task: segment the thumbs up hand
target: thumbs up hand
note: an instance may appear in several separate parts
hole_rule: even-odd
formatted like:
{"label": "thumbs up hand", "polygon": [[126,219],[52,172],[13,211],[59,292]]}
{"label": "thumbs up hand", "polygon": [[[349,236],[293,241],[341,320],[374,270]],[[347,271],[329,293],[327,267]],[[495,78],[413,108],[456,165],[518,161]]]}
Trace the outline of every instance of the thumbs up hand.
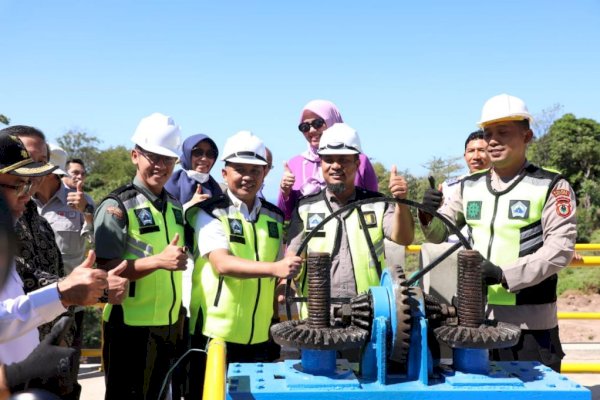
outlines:
{"label": "thumbs up hand", "polygon": [[406,199],[408,194],[408,185],[405,179],[402,175],[398,175],[396,165],[392,165],[390,173],[389,183],[388,187],[393,197],[397,199]]}
{"label": "thumbs up hand", "polygon": [[292,172],[287,163],[288,162],[284,162],[284,172],[280,185],[280,187],[285,197],[288,197],[293,186],[295,182],[295,176]]}
{"label": "thumbs up hand", "polygon": [[120,276],[127,268],[128,264],[127,260],[123,260],[119,265],[112,269],[108,271],[108,277],[107,277],[109,289],[108,290],[108,302],[111,304],[121,304],[125,298],[127,293],[129,280],[121,276]]}
{"label": "thumbs up hand", "polygon": [[182,270],[186,270],[187,259],[187,255],[184,247],[178,245],[179,239],[179,235],[180,234],[176,233],[170,243],[164,248],[162,252],[154,257],[157,257],[158,267],[164,269],[173,271]]}
{"label": "thumbs up hand", "polygon": [[64,306],[75,305],[92,305],[98,302],[98,299],[103,296],[104,290],[108,288],[107,276],[107,272],[103,270],[93,268],[96,256],[94,251],[90,250],[86,259],[78,266],[63,280],[58,283],[58,290],[61,296],[61,300]]}
{"label": "thumbs up hand", "polygon": [[78,181],[76,185],[76,191],[71,191],[67,193],[67,205],[81,212],[84,212],[86,207],[88,203],[83,190],[83,181]]}

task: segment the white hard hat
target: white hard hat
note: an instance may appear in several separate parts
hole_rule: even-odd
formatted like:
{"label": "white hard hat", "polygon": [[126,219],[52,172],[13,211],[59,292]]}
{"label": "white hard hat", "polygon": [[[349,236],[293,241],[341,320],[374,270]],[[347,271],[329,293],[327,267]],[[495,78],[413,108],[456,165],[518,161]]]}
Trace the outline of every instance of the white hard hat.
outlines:
{"label": "white hard hat", "polygon": [[235,163],[262,165],[267,165],[266,156],[266,149],[262,140],[249,131],[241,131],[228,138],[224,146],[221,159],[223,161]]}
{"label": "white hard hat", "polygon": [[531,125],[533,118],[522,99],[506,94],[500,94],[487,100],[482,109],[481,118],[478,124],[481,128],[495,122],[522,120],[528,119]]}
{"label": "white hard hat", "polygon": [[131,140],[143,149],[156,154],[178,158],[181,145],[181,135],[179,126],[176,125],[171,117],[158,113],[153,113],[140,121]]}
{"label": "white hard hat", "polygon": [[57,167],[58,168],[51,172],[55,173],[53,174],[60,175],[69,175],[65,172],[66,168],[67,155],[66,151],[57,145],[51,143],[49,144],[50,156],[49,163]]}
{"label": "white hard hat", "polygon": [[361,147],[360,140],[356,131],[348,125],[344,123],[337,123],[324,131],[321,137],[317,153],[320,155],[341,154],[357,154],[361,153]]}

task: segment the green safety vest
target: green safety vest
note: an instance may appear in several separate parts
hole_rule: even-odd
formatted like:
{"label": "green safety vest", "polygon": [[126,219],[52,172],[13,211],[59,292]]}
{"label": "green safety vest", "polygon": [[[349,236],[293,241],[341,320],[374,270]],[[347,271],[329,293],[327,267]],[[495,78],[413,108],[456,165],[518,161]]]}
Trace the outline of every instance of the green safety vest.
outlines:
{"label": "green safety vest", "polygon": [[[130,184],[116,190],[107,197],[118,200],[122,210],[126,211],[127,219],[127,236],[126,248],[122,259],[131,260],[152,256],[160,253],[170,242],[177,232],[179,236],[178,246],[182,246],[184,242],[184,232],[183,213],[178,201],[168,195],[163,213],[155,207],[151,201],[134,186]],[[163,326],[177,323],[181,304],[182,282],[182,272],[159,269],[150,274],[135,281],[130,282],[128,295],[122,303],[124,321],[126,325],[135,326]],[[112,304],[107,304],[104,309],[103,320],[108,321],[112,308]]]}
{"label": "green safety vest", "polygon": [[[244,279],[230,276],[219,275],[207,259],[198,256],[198,247],[194,236],[195,263],[192,279],[192,293],[190,307],[190,330],[193,334],[199,318],[203,318],[202,325],[202,334],[212,338],[219,337],[228,342],[242,344],[254,344],[266,342],[273,314],[275,285],[277,278],[273,277]],[[252,261],[275,262],[278,255],[283,236],[283,214],[277,207],[262,199],[262,205],[256,222],[247,222],[226,194],[197,204],[186,212],[186,221],[194,227],[198,209],[202,209],[220,221],[229,240],[230,251],[234,256]]]}
{"label": "green safety vest", "polygon": [[[334,255],[340,242],[338,225],[340,221],[344,224],[350,250],[357,294],[367,292],[370,286],[379,286],[381,272],[385,266],[383,219],[387,204],[382,202],[363,205],[341,218],[335,218],[326,223],[309,241],[307,245],[307,254],[313,252],[324,252]],[[304,198],[299,202],[297,210],[304,226],[305,234],[311,232],[316,225],[333,212],[326,198],[326,194],[324,190],[318,193]],[[376,192],[372,192],[356,187],[356,201],[376,197],[383,196]],[[299,278],[301,293],[307,297],[308,287],[304,270]],[[361,213],[364,219],[361,223]]]}
{"label": "green safety vest", "polygon": [[[469,226],[473,243],[473,249],[478,251],[491,262],[501,267],[508,265],[519,258],[535,252],[543,245],[543,234],[541,222],[542,212],[552,188],[560,178],[559,174],[529,164],[507,190],[500,192],[491,191],[491,175],[487,170],[465,177],[462,184],[463,210],[466,222]],[[541,304],[555,302],[557,277],[553,275],[538,284],[515,293],[508,292],[501,284],[488,286],[488,303],[498,305]]]}

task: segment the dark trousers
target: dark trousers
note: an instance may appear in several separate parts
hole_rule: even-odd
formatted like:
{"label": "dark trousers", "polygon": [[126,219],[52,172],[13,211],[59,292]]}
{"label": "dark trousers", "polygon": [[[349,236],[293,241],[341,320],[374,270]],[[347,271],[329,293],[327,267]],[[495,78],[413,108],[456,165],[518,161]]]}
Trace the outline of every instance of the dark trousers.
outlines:
{"label": "dark trousers", "polygon": [[[103,324],[104,328],[103,333],[103,357],[105,373],[106,389],[105,400],[119,399],[152,400],[159,399],[159,393],[169,369],[173,362],[177,332],[176,325],[143,327],[125,325],[123,321],[123,312],[121,306],[113,306],[109,321]],[[168,390],[168,383],[163,393],[163,399]]]}
{"label": "dark trousers", "polygon": [[[226,342],[227,363],[238,362],[244,363],[259,362],[271,362],[279,358],[279,353],[280,347],[271,340],[263,343],[248,345]],[[194,352],[190,355],[189,396],[185,399],[201,399],[202,397],[206,364],[206,353],[202,352]],[[191,347],[197,349],[205,349],[209,338],[201,334],[191,334]],[[201,332],[201,320],[200,326],[196,325],[197,328],[196,332]]]}
{"label": "dark trousers", "polygon": [[555,371],[560,373],[561,361],[565,354],[563,352],[559,337],[559,326],[549,330],[522,330],[519,342],[514,346],[509,348],[493,350],[491,352],[491,359],[495,361],[537,361],[549,367]]}

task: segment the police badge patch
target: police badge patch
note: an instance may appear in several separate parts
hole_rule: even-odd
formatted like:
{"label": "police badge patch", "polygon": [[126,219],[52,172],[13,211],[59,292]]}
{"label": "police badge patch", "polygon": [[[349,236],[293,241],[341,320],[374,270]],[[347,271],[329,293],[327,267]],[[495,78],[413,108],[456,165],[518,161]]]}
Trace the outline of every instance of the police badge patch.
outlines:
{"label": "police badge patch", "polygon": [[270,238],[274,238],[277,239],[281,236],[279,236],[278,224],[272,221],[267,221],[268,233]]}
{"label": "police badge patch", "polygon": [[509,214],[508,219],[529,219],[530,201],[526,200],[510,200],[509,205]]}
{"label": "police badge patch", "polygon": [[241,221],[242,220],[236,219],[228,218],[230,231],[232,235],[244,236],[243,235],[243,227]]}
{"label": "police badge patch", "polygon": [[566,218],[570,216],[572,212],[572,208],[571,203],[569,198],[558,198],[556,202],[556,210],[558,215],[564,218]]}
{"label": "police badge patch", "polygon": [[144,207],[146,208],[141,208],[134,210],[134,213],[138,222],[139,226],[140,233],[144,234],[158,231],[159,229],[155,222],[152,214],[149,207]]}
{"label": "police badge patch", "polygon": [[464,217],[468,220],[479,220],[481,219],[481,215],[482,201],[470,201],[467,203],[466,210],[466,217]]}
{"label": "police badge patch", "polygon": [[180,225],[184,225],[182,211],[179,209],[174,208],[173,211],[174,218],[176,223]]}
{"label": "police badge patch", "polygon": [[[311,231],[320,223],[325,219],[325,214],[323,213],[308,213],[307,217],[306,226],[306,231]],[[324,237],[325,233],[322,226],[322,228],[317,232],[315,232],[314,236],[317,237]]]}

